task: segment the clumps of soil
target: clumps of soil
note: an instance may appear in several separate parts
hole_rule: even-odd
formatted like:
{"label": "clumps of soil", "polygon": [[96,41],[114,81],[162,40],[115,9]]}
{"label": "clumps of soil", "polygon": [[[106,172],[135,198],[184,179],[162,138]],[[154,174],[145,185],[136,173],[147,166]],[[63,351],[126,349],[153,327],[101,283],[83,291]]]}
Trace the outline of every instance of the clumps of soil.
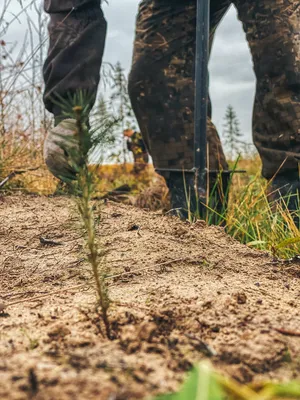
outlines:
{"label": "clumps of soil", "polygon": [[136,206],[145,209],[153,211],[164,210],[168,210],[170,207],[169,191],[166,185],[165,180],[161,175],[155,174],[152,180],[148,186],[137,196],[132,199],[132,203]]}
{"label": "clumps of soil", "polygon": [[[300,293],[299,264],[274,264],[268,254],[251,250],[228,237],[221,228],[207,227],[201,221],[195,224],[184,223],[177,219],[110,202],[101,206],[95,201],[96,220],[99,238],[112,276],[109,286],[112,303],[110,318],[114,340],[108,340],[101,333],[99,312],[95,308],[95,294],[91,282],[91,272],[85,258],[83,237],[71,200],[64,198],[43,198],[24,196],[5,197],[0,209],[0,265],[1,281],[0,304],[13,304],[0,310],[0,374],[0,398],[13,400],[33,398],[39,400],[61,399],[140,399],[157,394],[177,390],[188,370],[201,359],[209,357],[215,368],[241,382],[259,382],[268,379],[282,381],[299,377],[300,313],[298,308]],[[61,245],[50,246],[48,240]],[[134,225],[139,229],[127,229]]]}

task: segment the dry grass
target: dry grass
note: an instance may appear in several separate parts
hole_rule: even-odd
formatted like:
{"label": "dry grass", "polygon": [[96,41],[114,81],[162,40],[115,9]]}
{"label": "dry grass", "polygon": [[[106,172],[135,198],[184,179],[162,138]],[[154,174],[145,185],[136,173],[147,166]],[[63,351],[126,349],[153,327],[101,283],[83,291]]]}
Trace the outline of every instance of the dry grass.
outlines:
{"label": "dry grass", "polygon": [[97,166],[92,166],[97,177],[96,189],[96,193],[101,197],[119,187],[127,185],[131,188],[130,192],[123,197],[123,202],[154,211],[167,209],[169,204],[167,187],[163,178],[155,173],[153,166],[149,164],[144,170],[137,175],[134,172],[133,164],[116,164]]}
{"label": "dry grass", "polygon": [[[14,172],[23,171],[28,171],[12,178],[2,189],[11,191],[18,190],[23,190],[24,192],[42,195],[48,195],[54,193],[58,182],[49,172],[44,164],[42,153],[42,141],[33,142],[24,134],[17,132],[13,134],[7,134],[4,138],[0,139],[0,182]],[[36,170],[29,171],[34,168]]]}

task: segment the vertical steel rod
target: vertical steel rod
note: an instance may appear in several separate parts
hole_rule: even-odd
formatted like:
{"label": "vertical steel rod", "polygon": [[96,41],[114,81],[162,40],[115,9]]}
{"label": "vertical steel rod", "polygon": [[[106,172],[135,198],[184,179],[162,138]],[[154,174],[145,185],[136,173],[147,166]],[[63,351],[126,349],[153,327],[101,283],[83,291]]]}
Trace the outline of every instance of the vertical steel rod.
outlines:
{"label": "vertical steel rod", "polygon": [[196,29],[196,44],[195,67],[195,95],[194,126],[194,169],[196,176],[198,188],[199,188],[201,193],[205,194],[201,198],[202,202],[205,201],[206,185],[207,159],[206,155],[207,141],[207,126],[208,92],[208,71],[209,49],[210,10],[210,0],[197,0]]}

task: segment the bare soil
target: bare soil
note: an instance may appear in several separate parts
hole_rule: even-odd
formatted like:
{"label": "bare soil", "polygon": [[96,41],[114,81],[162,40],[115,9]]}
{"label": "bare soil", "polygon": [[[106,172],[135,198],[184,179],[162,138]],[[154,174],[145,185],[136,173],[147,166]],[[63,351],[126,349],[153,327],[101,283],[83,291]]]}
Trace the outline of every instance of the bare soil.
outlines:
{"label": "bare soil", "polygon": [[102,327],[95,305],[95,294],[85,253],[84,238],[75,210],[74,201],[66,197],[45,198],[20,195],[0,198],[0,303],[0,390],[0,399],[64,400],[69,399],[140,399],[160,393],[177,390],[187,370],[199,360],[209,357],[216,368],[242,382],[257,382],[268,379],[282,381],[299,378],[300,374],[300,265],[296,263],[284,264],[276,263],[265,253],[252,250],[227,236],[222,228],[208,227],[201,221],[192,225],[180,221],[176,218],[110,202],[102,206],[101,216],[98,203],[94,205],[99,239],[111,274],[122,274],[109,280],[112,303],[110,317],[114,340],[109,340],[101,334]]}

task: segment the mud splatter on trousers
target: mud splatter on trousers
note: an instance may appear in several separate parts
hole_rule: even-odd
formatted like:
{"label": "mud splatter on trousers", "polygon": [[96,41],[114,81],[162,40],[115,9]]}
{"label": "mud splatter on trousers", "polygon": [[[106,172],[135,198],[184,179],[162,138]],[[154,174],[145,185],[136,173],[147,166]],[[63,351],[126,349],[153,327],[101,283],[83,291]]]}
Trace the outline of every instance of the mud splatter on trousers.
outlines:
{"label": "mud splatter on trousers", "polygon": [[[196,13],[196,0],[144,0],[140,3],[137,19],[133,63],[129,81],[129,90],[133,107],[146,143],[157,168],[192,168],[193,161],[194,72]],[[231,4],[235,5],[244,28],[252,55],[257,82],[253,119],[253,139],[263,161],[263,175],[270,179],[280,168],[281,174],[297,175],[300,156],[300,8],[298,0],[211,0],[211,45],[216,28]],[[50,99],[51,94],[85,89],[95,94],[97,88],[106,32],[106,24],[100,6],[100,1],[78,0],[45,0],[45,9],[52,16],[49,27],[50,47],[44,70],[46,84],[45,103],[48,110],[54,113],[58,112]],[[226,168],[227,164],[216,129],[211,120],[210,111],[208,121],[208,144],[209,164],[211,169]]]}

